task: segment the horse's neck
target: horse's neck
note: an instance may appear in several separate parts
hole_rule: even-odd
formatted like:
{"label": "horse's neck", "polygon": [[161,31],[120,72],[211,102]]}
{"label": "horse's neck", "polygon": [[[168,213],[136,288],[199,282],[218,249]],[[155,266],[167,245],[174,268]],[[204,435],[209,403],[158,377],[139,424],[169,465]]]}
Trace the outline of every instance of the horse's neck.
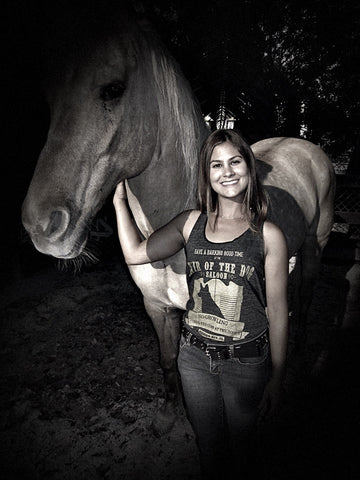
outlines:
{"label": "horse's neck", "polygon": [[192,95],[190,87],[171,57],[163,50],[154,47],[149,56],[151,63],[149,67],[151,74],[156,80],[157,89],[156,96],[159,102],[158,143],[152,159],[147,168],[139,175],[129,180],[128,184],[131,191],[129,195],[129,203],[138,226],[144,235],[148,235],[153,230],[167,223],[178,214],[186,209],[195,208],[196,204],[197,163],[201,143],[208,133],[199,107]]}
{"label": "horse's neck", "polygon": [[196,204],[195,191],[196,189],[194,185],[188,185],[189,181],[185,173],[183,162],[175,148],[175,140],[174,138],[173,146],[161,151],[159,156],[155,155],[146,170],[139,175],[128,180],[128,185],[129,189],[128,194],[129,204],[136,222],[140,230],[144,236],[148,236],[152,231],[167,223],[178,214],[188,208],[195,208]]}

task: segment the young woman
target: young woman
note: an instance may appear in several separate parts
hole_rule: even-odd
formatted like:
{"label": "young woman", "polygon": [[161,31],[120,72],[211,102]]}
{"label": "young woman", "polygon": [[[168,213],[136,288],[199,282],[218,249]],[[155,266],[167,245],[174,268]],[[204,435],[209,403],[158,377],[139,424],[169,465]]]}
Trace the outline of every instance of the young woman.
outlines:
{"label": "young woman", "polygon": [[165,226],[152,234],[149,239],[142,242],[133,224],[126,200],[126,193],[123,183],[118,184],[114,197],[120,243],[127,263],[138,264],[155,261],[168,257],[185,247],[187,262],[187,278],[190,296],[184,316],[178,361],[187,412],[197,439],[204,478],[224,478],[233,470],[241,476],[249,457],[246,449],[251,432],[256,422],[273,413],[278,405],[285,366],[288,321],[287,298],[288,259],[285,239],[279,228],[266,220],[267,197],[256,175],[254,156],[251,149],[238,133],[232,130],[218,130],[209,135],[201,150],[198,187],[200,209],[182,213]]}

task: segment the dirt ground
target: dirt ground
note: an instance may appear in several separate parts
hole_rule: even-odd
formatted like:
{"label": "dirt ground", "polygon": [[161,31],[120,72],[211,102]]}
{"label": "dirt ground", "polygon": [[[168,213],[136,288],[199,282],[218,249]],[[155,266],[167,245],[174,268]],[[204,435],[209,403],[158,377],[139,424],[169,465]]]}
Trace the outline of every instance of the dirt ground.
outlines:
{"label": "dirt ground", "polygon": [[[22,276],[5,287],[1,297],[1,385],[0,390],[1,412],[1,474],[4,479],[42,480],[105,479],[113,480],[164,479],[199,479],[198,456],[193,434],[184,412],[180,413],[177,421],[171,432],[158,438],[151,428],[151,421],[163,400],[164,390],[158,360],[158,345],[152,325],[144,310],[141,297],[118,258],[114,257],[102,261],[77,273],[61,272],[51,265]],[[264,466],[264,479],[293,479],[313,476],[318,479],[345,479],[360,478],[357,462],[359,456],[360,404],[360,383],[356,360],[360,342],[356,322],[348,329],[340,328],[339,321],[348,287],[345,276],[351,265],[346,262],[323,262],[320,279],[316,287],[307,330],[307,338],[302,354],[290,356],[282,411],[272,423],[259,428],[259,445],[260,459]]]}

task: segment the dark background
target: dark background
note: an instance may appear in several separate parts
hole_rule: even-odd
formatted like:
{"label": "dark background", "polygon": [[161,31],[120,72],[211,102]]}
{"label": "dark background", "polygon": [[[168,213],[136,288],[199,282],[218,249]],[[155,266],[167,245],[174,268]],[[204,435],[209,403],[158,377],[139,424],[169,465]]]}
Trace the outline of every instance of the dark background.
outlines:
{"label": "dark background", "polygon": [[[117,478],[145,478],[143,474],[135,475],[133,469],[140,461],[152,478],[183,478],[189,461],[196,479],[196,447],[186,420],[168,435],[158,439],[149,433],[148,425],[163,394],[155,334],[142,306],[141,297],[121,263],[121,254],[115,235],[100,238],[95,246],[101,262],[83,268],[81,273],[58,272],[57,261],[39,253],[33,247],[21,225],[21,206],[39,154],[46,140],[49,116],[43,93],[43,63],[55,24],[65,25],[85,5],[90,9],[100,5],[111,12],[122,3],[111,1],[40,1],[10,0],[2,4],[2,117],[0,285],[5,293],[0,299],[1,309],[1,464],[8,479],[22,478]],[[227,107],[237,119],[236,125],[250,142],[278,135],[299,136],[301,125],[307,125],[306,138],[322,146],[337,166],[351,179],[358,179],[360,117],[359,60],[360,14],[358,1],[265,1],[258,0],[197,2],[157,0],[136,2],[137,9],[150,19],[164,42],[178,61],[195,92],[204,113],[216,117],[222,93]],[[286,405],[275,436],[270,427],[268,455],[275,473],[272,478],[358,478],[359,416],[358,331],[341,329],[342,311],[349,286],[348,273],[356,266],[354,246],[344,234],[327,257],[316,289],[308,323],[308,336],[303,363],[290,362]],[[97,217],[115,227],[111,199]],[[319,378],[315,373],[323,359],[326,366]],[[356,312],[352,319],[357,326],[359,316]]]}

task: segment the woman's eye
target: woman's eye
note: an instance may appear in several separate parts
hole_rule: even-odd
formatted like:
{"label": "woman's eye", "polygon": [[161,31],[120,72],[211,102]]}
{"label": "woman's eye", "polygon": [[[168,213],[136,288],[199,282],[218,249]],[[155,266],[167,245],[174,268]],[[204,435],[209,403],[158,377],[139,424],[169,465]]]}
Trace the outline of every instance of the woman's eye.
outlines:
{"label": "woman's eye", "polygon": [[213,163],[212,166],[212,168],[217,168],[221,167],[221,164],[219,163]]}
{"label": "woman's eye", "polygon": [[232,161],[232,165],[237,165],[241,163],[242,161],[242,159],[235,159]]}

